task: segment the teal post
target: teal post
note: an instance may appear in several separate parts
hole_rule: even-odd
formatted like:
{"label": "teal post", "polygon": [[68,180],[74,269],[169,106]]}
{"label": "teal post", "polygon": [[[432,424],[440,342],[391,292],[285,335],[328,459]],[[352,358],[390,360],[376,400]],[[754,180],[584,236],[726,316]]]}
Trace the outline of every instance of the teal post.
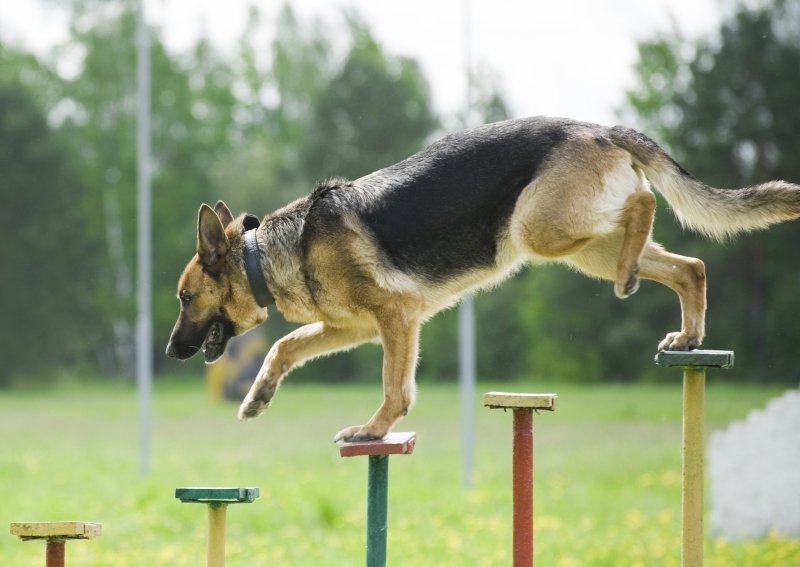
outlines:
{"label": "teal post", "polygon": [[413,432],[388,433],[382,440],[347,442],[340,446],[341,457],[368,456],[367,518],[366,567],[385,567],[387,559],[388,509],[388,483],[389,455],[402,454],[411,454],[415,448],[416,436]]}
{"label": "teal post", "polygon": [[388,520],[388,483],[389,457],[385,455],[369,456],[368,483],[367,519],[367,534],[366,563],[367,567],[382,567],[386,565],[387,532]]}

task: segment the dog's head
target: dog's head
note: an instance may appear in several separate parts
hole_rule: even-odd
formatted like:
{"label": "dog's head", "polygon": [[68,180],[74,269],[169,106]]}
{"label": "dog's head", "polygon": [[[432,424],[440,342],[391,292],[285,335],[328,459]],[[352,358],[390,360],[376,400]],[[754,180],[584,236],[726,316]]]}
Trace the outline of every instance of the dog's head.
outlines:
{"label": "dog's head", "polygon": [[183,360],[187,359],[202,350],[206,363],[215,362],[224,352],[230,338],[245,333],[267,319],[267,309],[259,306],[252,294],[242,264],[243,233],[244,229],[243,216],[235,220],[225,203],[219,201],[213,209],[204,203],[199,210],[198,221],[196,253],[186,266],[178,282],[178,298],[180,302],[180,313],[170,337],[166,352],[167,356]]}

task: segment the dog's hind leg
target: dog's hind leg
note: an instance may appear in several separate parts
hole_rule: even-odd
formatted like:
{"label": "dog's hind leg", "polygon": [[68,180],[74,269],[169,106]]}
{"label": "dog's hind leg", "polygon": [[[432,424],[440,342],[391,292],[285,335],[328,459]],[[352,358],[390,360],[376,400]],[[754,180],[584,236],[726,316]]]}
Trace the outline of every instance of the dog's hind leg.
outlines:
{"label": "dog's hind leg", "polygon": [[298,367],[308,360],[331,353],[348,349],[377,338],[377,330],[368,327],[346,328],[333,327],[321,322],[317,322],[300,327],[273,344],[263,363],[255,380],[239,409],[239,418],[244,420],[255,417],[266,409],[284,377],[294,368]]}
{"label": "dog's hind leg", "polygon": [[617,296],[622,299],[627,298],[638,290],[639,280],[640,262],[646,246],[649,241],[652,230],[656,205],[655,195],[646,190],[639,190],[627,197],[620,222],[624,229],[624,235],[621,248],[617,262],[614,291]]}
{"label": "dog's hind leg", "polygon": [[[690,350],[699,346],[704,336],[706,301],[706,284],[704,264],[701,260],[670,253],[661,246],[652,242],[647,242],[640,260],[639,277],[659,282],[676,292],[680,301],[682,312],[682,327],[680,331],[669,333],[658,346],[659,350]],[[567,263],[590,275],[604,279],[615,281],[619,273],[614,263],[617,252],[625,247],[623,234],[616,234],[594,240],[568,259]]]}
{"label": "dog's hind leg", "polygon": [[706,277],[704,263],[698,259],[670,253],[659,245],[651,243],[647,247],[642,258],[641,277],[661,283],[676,292],[679,297],[682,310],[682,326],[681,331],[668,333],[658,346],[659,350],[691,350],[701,345],[705,332],[706,290]]}
{"label": "dog's hind leg", "polygon": [[400,418],[406,415],[413,404],[416,396],[415,373],[418,351],[419,332],[421,324],[418,299],[403,295],[389,300],[375,312],[384,352],[383,367],[383,403],[366,424],[345,428],[335,436],[335,441],[357,441],[383,438]]}

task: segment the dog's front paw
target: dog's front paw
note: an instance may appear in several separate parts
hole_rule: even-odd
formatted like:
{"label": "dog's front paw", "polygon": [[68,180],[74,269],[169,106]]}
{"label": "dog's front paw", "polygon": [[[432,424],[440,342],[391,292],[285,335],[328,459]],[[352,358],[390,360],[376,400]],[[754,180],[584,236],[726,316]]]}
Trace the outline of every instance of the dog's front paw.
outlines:
{"label": "dog's front paw", "polygon": [[337,433],[334,439],[335,443],[344,442],[349,442],[375,440],[381,439],[386,435],[387,431],[378,431],[368,426],[353,426],[344,429]]}
{"label": "dog's front paw", "polygon": [[244,400],[241,405],[238,412],[238,418],[243,421],[254,418],[261,414],[269,407],[272,398],[272,394],[269,390],[261,389],[254,393],[251,391]]}
{"label": "dog's front paw", "polygon": [[240,406],[238,413],[238,418],[243,421],[257,417],[259,415],[268,408],[275,393],[276,387],[257,380],[251,388],[247,395]]}
{"label": "dog's front paw", "polygon": [[242,403],[238,411],[238,416],[239,420],[244,421],[254,418],[261,414],[269,407],[270,403],[259,400],[253,400],[246,398]]}
{"label": "dog's front paw", "polygon": [[693,350],[700,346],[701,342],[700,338],[691,336],[687,333],[683,332],[671,332],[659,343],[658,350],[661,351],[686,351]]}

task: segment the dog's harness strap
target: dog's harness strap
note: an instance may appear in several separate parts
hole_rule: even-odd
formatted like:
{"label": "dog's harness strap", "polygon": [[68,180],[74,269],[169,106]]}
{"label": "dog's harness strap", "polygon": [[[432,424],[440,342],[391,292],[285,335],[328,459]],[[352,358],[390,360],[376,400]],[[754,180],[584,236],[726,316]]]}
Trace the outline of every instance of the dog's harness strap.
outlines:
{"label": "dog's harness strap", "polygon": [[264,307],[274,303],[274,298],[268,289],[261,266],[261,256],[256,236],[256,229],[246,230],[244,237],[244,262],[245,270],[251,290],[259,306]]}

